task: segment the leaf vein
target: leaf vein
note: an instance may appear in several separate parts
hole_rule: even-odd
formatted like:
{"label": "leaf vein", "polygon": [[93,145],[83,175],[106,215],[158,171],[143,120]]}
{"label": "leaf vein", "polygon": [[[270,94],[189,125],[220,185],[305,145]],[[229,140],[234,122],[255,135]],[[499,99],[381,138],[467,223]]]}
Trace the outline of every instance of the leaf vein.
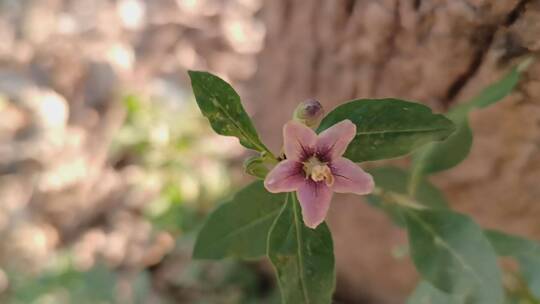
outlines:
{"label": "leaf vein", "polygon": [[356,133],[356,136],[361,135],[383,134],[390,133],[414,133],[412,132],[419,133],[435,132],[442,131],[446,131],[450,129],[446,128],[432,128],[434,129],[428,128],[424,128],[422,129],[415,129],[395,130],[384,130],[364,131],[360,131]]}
{"label": "leaf vein", "polygon": [[276,216],[276,214],[280,212],[280,209],[277,209],[273,211],[260,218],[257,219],[240,228],[228,233],[221,237],[220,241],[215,243],[215,244],[219,244],[219,243],[231,238],[245,231],[246,230],[248,230],[264,221],[268,220],[268,219]]}
{"label": "leaf vein", "polygon": [[443,239],[438,237],[437,233],[427,224],[420,218],[416,215],[414,213],[410,213],[412,218],[413,218],[428,232],[434,237],[438,238],[440,240],[440,244],[444,246],[448,250],[452,256],[453,255],[466,272],[470,272],[473,277],[482,285],[484,285],[483,280],[478,276],[474,270],[464,259],[461,255],[457,252]]}
{"label": "leaf vein", "polygon": [[211,96],[216,102],[213,103],[220,111],[223,115],[227,117],[232,125],[247,139],[251,142],[254,146],[262,151],[266,151],[269,152],[267,148],[261,145],[258,140],[256,140],[243,129],[229,113],[229,112],[225,110],[221,104],[215,96]]}

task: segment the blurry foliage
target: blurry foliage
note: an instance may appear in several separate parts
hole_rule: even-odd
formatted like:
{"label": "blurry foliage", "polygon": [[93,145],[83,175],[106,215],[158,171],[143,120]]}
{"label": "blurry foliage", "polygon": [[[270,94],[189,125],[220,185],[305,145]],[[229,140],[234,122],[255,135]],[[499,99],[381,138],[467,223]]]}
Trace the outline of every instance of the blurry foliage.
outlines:
{"label": "blurry foliage", "polygon": [[[212,134],[188,93],[181,86],[181,78],[169,77],[190,68],[211,68],[232,79],[243,80],[251,78],[256,69],[255,57],[262,47],[265,29],[256,15],[263,3],[250,0],[212,1],[90,0],[30,1],[0,0],[0,59],[4,64],[0,69],[0,147],[3,163],[10,173],[0,172],[0,193],[3,189],[0,207],[0,303],[166,303],[167,297],[174,303],[261,303],[252,277],[259,277],[251,266],[232,262],[227,266],[191,262],[191,234],[198,228],[205,213],[234,189],[234,165],[229,165],[239,152],[237,143]],[[152,96],[131,95],[124,98],[126,117],[111,147],[108,132],[117,131],[116,98],[119,87],[137,89]],[[119,297],[126,285],[135,284],[133,294],[125,298]],[[171,274],[165,278],[155,274],[155,268],[163,268]],[[110,147],[109,157],[104,161],[101,154],[105,147]],[[172,280],[182,295],[168,290]],[[111,262],[110,251],[117,255],[117,260]],[[183,294],[195,294],[184,301]]]}
{"label": "blurry foliage", "polygon": [[[151,282],[151,273],[146,270],[125,275],[109,268],[103,264],[98,264],[86,271],[78,271],[71,262],[69,255],[66,255],[37,278],[31,279],[20,277],[16,283],[16,288],[8,302],[14,304],[45,303],[64,304],[74,303],[87,304],[104,303],[102,304],[125,303],[143,304],[150,303],[179,303],[177,299],[164,297],[150,296]],[[178,273],[177,278],[173,283],[175,288],[180,291],[181,298],[190,299],[181,303],[208,304],[212,303],[233,304],[241,303],[246,304],[254,303],[268,304],[279,303],[279,295],[276,290],[272,290],[261,284],[258,274],[248,265],[233,261],[219,264],[204,262],[193,262],[188,264]]]}
{"label": "blurry foliage", "polygon": [[506,272],[505,275],[504,280],[507,296],[507,304],[538,304],[539,300],[533,295],[532,291],[528,288],[527,284],[520,274],[512,272]]}
{"label": "blurry foliage", "polygon": [[192,230],[206,210],[212,207],[214,202],[228,194],[231,184],[227,162],[229,157],[226,150],[220,144],[220,139],[216,138],[215,143],[209,138],[210,130],[204,123],[204,119],[198,114],[192,102],[173,103],[145,101],[134,95],[129,95],[124,98],[127,115],[125,125],[120,129],[112,148],[112,159],[116,166],[137,166],[134,182],[144,188],[153,187],[158,188],[158,196],[146,207],[146,214],[158,228],[177,232]]}
{"label": "blurry foliage", "polygon": [[[118,276],[116,273],[108,269],[105,265],[99,264],[88,270],[83,272],[76,269],[70,259],[69,255],[66,255],[48,268],[43,274],[32,280],[21,278],[14,292],[12,299],[12,303],[53,303],[57,304],[68,303],[79,303],[83,304],[104,303],[116,303],[116,294]],[[148,273],[142,272],[129,282],[134,291],[133,300],[129,303],[145,303],[143,299],[149,288]],[[125,303],[127,301],[117,301]]]}
{"label": "blurry foliage", "polygon": [[231,304],[278,304],[280,298],[277,289],[270,289],[268,278],[262,278],[254,270],[254,264],[249,264],[241,263],[233,260],[229,260],[222,263],[194,261],[190,263],[179,277],[177,283],[183,287],[191,289],[201,297],[191,303],[204,304],[212,304],[216,303]]}
{"label": "blurry foliage", "polygon": [[[204,119],[197,111],[192,100],[169,103],[161,100],[149,101],[135,95],[128,95],[123,100],[126,111],[125,121],[112,143],[109,160],[118,171],[127,170],[128,184],[132,185],[127,196],[137,192],[152,192],[149,201],[143,203],[144,216],[152,223],[154,231],[166,231],[174,236],[176,244],[170,255],[149,268],[127,269],[120,267],[113,268],[103,259],[84,271],[77,266],[75,253],[69,248],[60,250],[44,271],[37,275],[9,272],[10,288],[0,302],[17,304],[38,303],[112,303],[180,303],[221,303],[226,304],[247,303],[279,303],[279,296],[272,287],[273,283],[257,269],[257,265],[231,261],[226,263],[192,262],[190,255],[193,244],[193,236],[210,208],[214,208],[215,202],[225,197],[234,188],[229,166],[230,161],[236,154],[237,144],[212,135]],[[165,277],[173,282],[154,282],[164,279],[153,273],[164,270],[169,273]],[[167,286],[158,290],[153,289],[155,284]]]}

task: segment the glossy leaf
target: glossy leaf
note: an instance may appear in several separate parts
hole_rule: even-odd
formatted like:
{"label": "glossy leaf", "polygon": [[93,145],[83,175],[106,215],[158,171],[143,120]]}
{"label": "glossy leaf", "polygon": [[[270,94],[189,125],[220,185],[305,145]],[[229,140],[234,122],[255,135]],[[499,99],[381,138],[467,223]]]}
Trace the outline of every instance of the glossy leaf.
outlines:
{"label": "glossy leaf", "polygon": [[270,228],[285,200],[285,194],[272,194],[267,192],[261,181],[257,181],[240,191],[229,201],[223,204],[211,213],[198,235],[192,257],[199,259],[220,259],[226,257],[233,257],[249,259],[260,258],[266,254],[266,237]]}
{"label": "glossy leaf", "polygon": [[281,291],[283,304],[330,304],[335,284],[335,264],[331,234],[326,224],[322,223],[315,229],[307,228],[303,223],[299,204],[294,194],[290,194],[289,199],[272,227],[268,240],[268,255],[276,271],[279,285]]}
{"label": "glossy leaf", "polygon": [[464,300],[464,303],[489,304],[503,304],[504,296],[501,279],[501,275],[497,262],[497,257],[491,245],[478,225],[468,217],[448,210],[406,210],[406,217],[411,256],[422,278],[441,290]]}
{"label": "glossy leaf", "polygon": [[469,114],[471,110],[478,108],[484,108],[493,104],[501,100],[512,92],[519,81],[522,72],[527,65],[522,65],[514,68],[500,80],[486,88],[470,101],[459,105],[450,110],[447,117],[455,123],[456,127],[456,131],[444,141],[432,143],[421,149],[414,157],[415,161],[414,168],[415,175],[431,174],[449,169],[461,163],[469,154],[473,140],[473,135],[469,125]]}
{"label": "glossy leaf", "polygon": [[493,230],[486,231],[486,235],[496,251],[498,255],[514,257],[518,262],[520,266],[520,269],[531,293],[540,300],[540,243],[516,236]]}
{"label": "glossy leaf", "polygon": [[419,185],[414,197],[410,197],[407,191],[408,189],[409,173],[403,169],[388,166],[376,168],[369,170],[375,181],[375,184],[380,191],[368,196],[369,203],[384,210],[393,220],[397,225],[401,226],[405,225],[402,213],[402,205],[394,201],[397,197],[391,194],[397,194],[403,197],[408,198],[416,204],[431,209],[444,209],[448,208],[446,200],[443,194],[427,180],[423,179],[419,182]]}
{"label": "glossy leaf", "polygon": [[214,131],[221,135],[234,136],[238,138],[241,144],[247,148],[262,152],[264,151],[269,152],[267,148],[262,143],[251,120],[245,111],[241,103],[240,97],[232,87],[226,82],[220,78],[208,72],[196,71],[189,71],[193,91],[198,105],[202,113],[209,121]]}
{"label": "glossy leaf", "polygon": [[444,139],[452,133],[454,129],[453,123],[442,115],[432,113],[431,109],[424,105],[396,99],[368,99],[351,101],[336,108],[325,117],[318,128],[318,133],[343,120],[350,119],[357,127],[357,134],[346,151],[345,156],[353,161],[358,162],[393,158],[405,155],[417,148],[430,142]]}

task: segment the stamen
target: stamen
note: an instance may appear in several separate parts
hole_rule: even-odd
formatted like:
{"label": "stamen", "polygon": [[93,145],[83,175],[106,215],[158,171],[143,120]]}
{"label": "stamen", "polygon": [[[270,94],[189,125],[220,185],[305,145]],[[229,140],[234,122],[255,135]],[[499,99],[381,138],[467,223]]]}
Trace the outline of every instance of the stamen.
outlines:
{"label": "stamen", "polygon": [[313,181],[318,182],[324,181],[327,186],[332,186],[334,182],[334,177],[326,162],[321,162],[317,157],[311,157],[307,161],[303,163],[303,168],[305,173],[306,179],[311,178]]}

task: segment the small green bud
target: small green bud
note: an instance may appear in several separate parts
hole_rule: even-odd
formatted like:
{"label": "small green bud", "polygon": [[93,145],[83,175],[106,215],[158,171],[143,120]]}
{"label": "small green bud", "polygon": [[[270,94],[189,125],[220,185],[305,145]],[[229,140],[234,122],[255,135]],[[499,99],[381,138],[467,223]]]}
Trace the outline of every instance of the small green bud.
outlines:
{"label": "small green bud", "polygon": [[269,171],[269,170],[266,166],[265,161],[264,159],[258,156],[254,156],[245,160],[243,165],[244,169],[244,171],[248,174],[259,178],[264,179]]}
{"label": "small green bud", "polygon": [[317,127],[321,120],[324,114],[324,110],[320,102],[314,99],[308,99],[298,105],[294,112],[293,117],[294,120],[302,123],[311,128]]}
{"label": "small green bud", "polygon": [[277,159],[276,158],[276,157],[270,153],[265,151],[263,151],[262,153],[261,151],[260,157],[264,163],[274,165],[276,164],[281,160]]}

